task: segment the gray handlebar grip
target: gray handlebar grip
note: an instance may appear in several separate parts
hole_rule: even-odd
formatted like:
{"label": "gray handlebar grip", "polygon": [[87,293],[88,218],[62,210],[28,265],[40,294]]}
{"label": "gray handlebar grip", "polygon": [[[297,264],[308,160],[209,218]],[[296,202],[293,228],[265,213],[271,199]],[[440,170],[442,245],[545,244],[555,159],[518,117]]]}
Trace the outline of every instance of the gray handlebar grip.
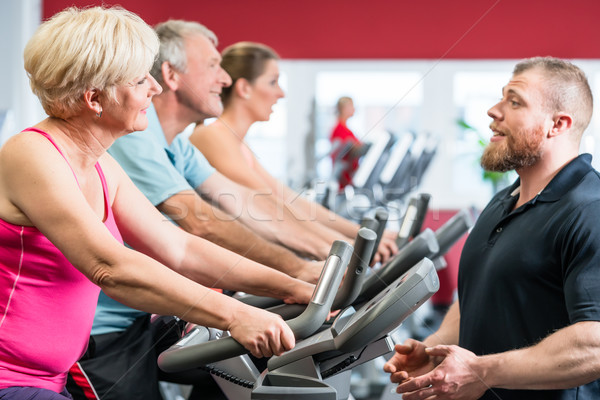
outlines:
{"label": "gray handlebar grip", "polygon": [[417,200],[417,213],[414,221],[411,227],[410,234],[410,238],[417,236],[420,232],[422,228],[427,212],[431,195],[426,193],[419,193]]}
{"label": "gray handlebar grip", "polygon": [[409,241],[411,236],[411,232],[413,231],[412,227],[417,217],[418,213],[418,209],[419,201],[417,196],[412,196],[409,201],[400,226],[398,235],[396,239],[396,243],[399,249],[402,249]]}
{"label": "gray handlebar grip", "polygon": [[[342,280],[345,270],[353,251],[352,246],[342,241],[335,241],[332,247],[309,304],[301,315],[287,322],[297,339],[301,339],[315,332],[326,320],[338,288]],[[185,337],[159,355],[158,364],[161,369],[166,372],[177,372],[248,353],[249,351],[232,337],[227,337],[212,341],[190,345],[186,347],[187,341]]]}
{"label": "gray handlebar grip", "polygon": [[[377,234],[379,227],[379,221],[378,221],[374,218],[368,217],[364,217],[362,221],[361,222],[361,228],[367,228],[371,230]],[[372,254],[368,257],[369,262],[368,264],[370,265],[373,258],[375,254],[376,250],[376,249],[374,245]]]}
{"label": "gray handlebar grip", "polygon": [[375,213],[375,220],[379,222],[380,225],[383,225],[383,228],[381,228],[381,232],[384,229],[386,224],[389,217],[389,213],[383,208],[378,208]]}
{"label": "gray handlebar grip", "polygon": [[353,252],[353,247],[347,243],[342,241],[335,241],[333,245],[318,282],[310,302],[304,312],[296,318],[286,321],[294,333],[295,339],[302,339],[314,333],[326,320],[328,316],[335,297],[342,281],[345,272]]}
{"label": "gray handlebar grip", "polygon": [[375,273],[368,277],[363,285],[363,289],[358,298],[359,302],[363,302],[369,300],[398,278],[425,257],[429,258],[434,254],[439,253],[439,246],[434,232],[431,229],[427,228],[406,245],[385,265]]}
{"label": "gray handlebar grip", "polygon": [[473,226],[474,222],[468,210],[464,209],[461,210],[451,218],[442,226],[436,231],[436,238],[439,244],[439,251],[431,258],[435,258],[444,255],[462,236],[465,233]]}
{"label": "gray handlebar grip", "polygon": [[372,254],[369,260],[369,264],[371,264],[376,253],[380,242],[386,227],[388,218],[389,218],[389,214],[384,208],[380,208],[376,210],[375,219],[378,223],[377,229],[374,230],[377,236]]}
{"label": "gray handlebar grip", "polygon": [[375,232],[377,232],[379,224],[379,223],[376,219],[369,217],[364,217],[361,222],[360,226],[362,227],[360,228],[367,228]]}
{"label": "gray handlebar grip", "polygon": [[279,305],[284,302],[280,299],[274,298],[261,296],[251,295],[244,295],[236,299],[243,303],[258,308],[265,309]]}
{"label": "gray handlebar grip", "polygon": [[360,222],[360,227],[363,228],[367,228],[375,232],[377,232],[377,227],[379,226],[379,222],[374,218],[368,217],[363,217],[363,218]]}
{"label": "gray handlebar grip", "polygon": [[348,306],[357,298],[362,288],[366,276],[366,272],[370,258],[374,251],[377,235],[375,232],[370,229],[364,227],[359,229],[354,247],[354,251],[350,260],[344,280],[342,285],[338,291],[332,305],[332,309],[337,310]]}
{"label": "gray handlebar grip", "polygon": [[[292,305],[283,303],[281,299],[246,294],[238,298],[239,301],[252,306],[270,311],[282,316],[285,319],[293,318],[299,315],[306,309],[306,305],[302,305],[296,304]],[[361,222],[361,229],[366,228],[376,233],[380,224],[377,219],[370,217],[364,217]],[[365,254],[357,248],[357,243],[355,243],[355,248],[354,253],[362,254],[363,259],[368,260],[369,265],[377,249],[373,244],[372,249],[372,254],[368,255]],[[340,303],[334,300],[334,304],[338,304]],[[384,217],[380,213],[380,218]]]}
{"label": "gray handlebar grip", "polygon": [[[375,232],[368,228],[362,227],[358,231],[354,246],[354,251],[348,265],[342,285],[338,290],[332,305],[330,309],[335,310],[344,308],[352,304],[359,294],[367,275],[368,263],[374,248],[375,241],[377,236]],[[293,304],[282,304],[266,309],[269,311],[280,315],[287,320],[295,317],[301,314],[306,309],[307,305]]]}

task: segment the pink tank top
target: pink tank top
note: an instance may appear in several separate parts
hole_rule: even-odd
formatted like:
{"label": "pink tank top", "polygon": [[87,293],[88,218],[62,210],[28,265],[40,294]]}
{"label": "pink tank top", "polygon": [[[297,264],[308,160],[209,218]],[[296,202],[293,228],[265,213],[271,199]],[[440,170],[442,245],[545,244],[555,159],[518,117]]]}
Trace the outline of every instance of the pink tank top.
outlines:
{"label": "pink tank top", "polygon": [[[79,272],[47,238],[35,227],[13,225],[0,219],[0,389],[13,386],[29,386],[43,388],[60,392],[65,386],[67,372],[86,350],[100,289]],[[100,166],[97,162],[95,166],[101,180],[104,194],[105,225],[118,241],[123,242],[115,222],[110,205],[106,181]],[[47,133],[34,128],[30,129],[46,137],[64,157],[57,145]]]}

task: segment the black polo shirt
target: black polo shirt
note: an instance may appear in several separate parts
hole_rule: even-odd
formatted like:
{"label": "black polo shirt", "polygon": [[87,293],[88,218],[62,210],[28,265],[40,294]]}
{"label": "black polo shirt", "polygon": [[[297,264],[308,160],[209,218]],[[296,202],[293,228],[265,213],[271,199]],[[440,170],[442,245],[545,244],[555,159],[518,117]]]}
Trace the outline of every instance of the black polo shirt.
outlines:
{"label": "black polo shirt", "polygon": [[[500,192],[491,200],[478,219],[464,246],[459,267],[458,288],[461,318],[459,345],[479,355],[501,352],[533,345],[555,331],[579,321],[600,321],[600,174],[591,167],[591,156],[585,153],[567,164],[536,197],[516,210],[512,210],[518,198],[519,179],[510,187]],[[596,381],[585,386],[563,391],[528,391],[488,390],[482,399],[600,399],[600,382]]]}

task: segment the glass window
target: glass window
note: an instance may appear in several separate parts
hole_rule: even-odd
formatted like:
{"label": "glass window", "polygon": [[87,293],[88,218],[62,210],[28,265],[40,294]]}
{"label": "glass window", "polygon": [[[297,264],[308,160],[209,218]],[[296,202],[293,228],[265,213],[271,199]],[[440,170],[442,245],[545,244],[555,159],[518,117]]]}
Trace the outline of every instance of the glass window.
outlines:
{"label": "glass window", "polygon": [[[285,143],[287,132],[287,102],[285,96],[277,102],[273,107],[273,112],[268,121],[262,121],[254,123],[250,128],[245,139],[251,149],[263,167],[273,175],[277,179],[284,180],[286,173],[286,150]],[[285,93],[287,88],[287,76],[284,72],[280,72],[279,84]]]}
{"label": "glass window", "polygon": [[458,112],[457,128],[458,132],[454,146],[454,152],[452,189],[456,192],[489,198],[496,191],[514,180],[514,175],[507,175],[498,182],[492,182],[489,177],[484,179],[484,172],[479,163],[479,159],[482,153],[484,145],[488,143],[491,136],[489,126],[492,120],[486,113],[502,96],[502,88],[509,80],[512,72],[471,72],[458,72],[454,75],[453,100]]}
{"label": "glass window", "polygon": [[408,131],[417,131],[420,120],[419,110],[423,100],[423,91],[422,76],[421,72],[406,71],[323,71],[316,74],[315,101],[315,132],[316,136],[315,151],[318,162],[316,170],[317,178],[325,180],[329,178],[331,173],[331,159],[327,156],[331,149],[329,138],[337,119],[335,107],[338,99],[343,96],[352,97],[355,107],[355,115],[348,120],[348,126],[362,142],[374,142],[383,131],[396,134]]}

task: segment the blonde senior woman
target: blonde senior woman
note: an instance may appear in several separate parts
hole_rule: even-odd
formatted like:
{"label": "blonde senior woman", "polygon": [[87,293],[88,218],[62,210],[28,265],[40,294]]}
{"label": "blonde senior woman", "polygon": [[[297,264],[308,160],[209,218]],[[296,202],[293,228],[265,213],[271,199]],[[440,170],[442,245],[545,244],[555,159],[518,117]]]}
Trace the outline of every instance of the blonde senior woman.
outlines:
{"label": "blonde senior woman", "polygon": [[[313,286],[224,250],[207,257],[207,249],[215,245],[186,233],[165,220],[137,189],[106,150],[118,137],[147,127],[146,110],[161,89],[149,72],[160,45],[154,31],[136,15],[121,8],[95,7],[81,10],[74,8],[64,10],[42,24],[26,46],[24,59],[31,86],[49,117],[9,139],[0,150],[0,324],[0,399],[62,399],[71,397],[64,388],[66,372],[86,349],[99,291],[131,307],[153,313],[178,316],[192,322],[226,330],[257,357],[278,354],[294,346],[294,335],[280,317],[242,304],[200,284],[279,297],[289,302],[308,302]],[[184,277],[173,270],[194,278],[198,283]]]}

